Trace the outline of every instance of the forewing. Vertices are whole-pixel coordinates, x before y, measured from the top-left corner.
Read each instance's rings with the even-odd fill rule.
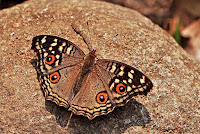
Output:
[[[83,51],[71,42],[65,39],[59,37],[48,35],[41,35],[33,38],[32,44],[32,48],[36,51],[38,57],[37,58],[37,64],[36,68],[38,75],[38,79],[39,81],[45,97],[48,100],[50,100],[61,106],[68,107],[70,101],[73,95],[72,90],[73,82],[75,81],[78,74],[80,70],[80,65],[83,60],[84,55]]]
[[[139,94],[142,95],[147,95],[148,92],[152,89],[153,85],[149,78],[148,78],[142,73],[138,70],[126,64],[117,61],[111,60],[103,59],[101,60],[97,60],[97,61],[96,65],[99,66],[100,70],[101,73],[104,80],[105,81],[106,81],[108,86],[109,86],[108,92],[110,92],[111,93],[110,98],[116,106],[120,106],[125,104],[135,96]]]
[[[41,35],[34,37],[32,41],[32,49],[34,49],[36,51],[38,58],[37,66],[38,70],[38,72],[42,74],[45,73],[46,73],[52,69],[61,66],[67,65],[69,66],[70,64],[73,65],[79,61],[82,60],[85,55],[81,49],[77,46],[71,42],[67,40],[56,36],[48,35]],[[55,56],[55,61],[51,64],[50,65],[45,63],[45,60],[47,56],[48,56],[51,55]]]

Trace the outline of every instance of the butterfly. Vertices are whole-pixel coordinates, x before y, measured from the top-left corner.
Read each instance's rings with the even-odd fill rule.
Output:
[[[138,70],[124,63],[118,61],[106,59],[97,59],[96,50],[91,50],[86,56],[84,53],[78,46],[71,42],[63,38],[55,36],[49,35],[40,35],[33,38],[32,43],[32,49],[36,50],[37,56],[37,64],[36,68],[38,75],[38,79],[46,100],[49,100],[56,103],[57,105],[62,106],[77,115],[82,115],[86,117],[91,120],[97,116],[105,115],[113,111],[115,107],[122,106],[124,105],[136,95],[146,95],[152,89],[153,85],[149,78],[148,78],[142,73]]]

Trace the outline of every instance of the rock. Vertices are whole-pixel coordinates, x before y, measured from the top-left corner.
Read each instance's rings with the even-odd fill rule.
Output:
[[[1,62],[0,66],[1,72],[0,90],[1,88],[0,101],[0,133],[87,133],[161,133],[165,132],[180,133],[198,133],[200,130],[200,104],[200,67],[199,62],[184,51],[174,40],[169,34],[136,11],[119,6],[102,2],[81,0],[61,0],[57,1],[49,0],[43,0],[35,1],[31,0],[23,3],[14,7],[6,9],[0,11],[0,47]],[[36,72],[31,62],[36,55],[31,49],[32,37],[43,34],[47,34],[59,36],[67,39],[78,45],[85,53],[89,52],[86,44],[90,44],[95,49],[97,49],[97,53],[100,58],[112,59],[126,63],[138,69],[148,76],[152,81],[154,85],[153,90],[146,96],[137,96],[125,106],[116,108],[113,112],[103,116],[98,117],[91,121],[84,117],[73,115],[67,130],[66,126],[69,114],[65,108],[59,107],[53,103],[48,101],[46,103],[40,88]]]

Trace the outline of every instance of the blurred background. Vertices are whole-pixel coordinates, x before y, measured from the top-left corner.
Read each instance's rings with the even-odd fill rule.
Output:
[[[172,35],[179,45],[183,47],[183,49],[200,61],[200,0],[95,0],[98,1],[104,1],[116,4],[132,9],[136,10],[145,16],[149,18],[155,23],[157,24],[164,29],[170,34]],[[21,3],[25,1],[26,0],[0,0],[0,10],[14,6]]]

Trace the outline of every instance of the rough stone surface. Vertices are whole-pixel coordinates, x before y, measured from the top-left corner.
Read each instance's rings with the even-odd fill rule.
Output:
[[[186,53],[165,31],[137,12],[127,8],[103,2],[81,0],[60,0],[56,1],[50,0],[31,0],[14,7],[0,11],[0,56],[1,54],[0,75],[0,132],[3,133],[92,133],[168,133],[200,133],[200,65],[198,61]],[[41,91],[35,70],[31,63],[36,54],[31,49],[32,38],[37,35],[48,34],[59,36],[67,39],[75,43],[86,53],[88,53],[87,45],[84,40],[96,50],[99,57],[117,60],[128,64],[135,67],[147,75],[152,81],[154,85],[153,90],[146,96],[137,96],[134,101],[129,102],[126,106],[117,108],[111,113],[105,116],[98,117],[91,121],[82,116],[73,116],[68,129],[66,129],[67,120],[70,113],[65,109],[45,100]],[[80,33],[78,35],[73,28]]]

